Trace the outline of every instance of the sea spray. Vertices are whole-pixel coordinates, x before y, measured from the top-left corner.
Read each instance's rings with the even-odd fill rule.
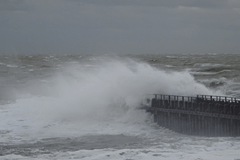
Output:
[[[219,80],[226,78],[226,90],[225,94],[229,95],[229,91],[234,92],[235,97],[239,98],[239,56],[229,54],[216,56],[208,55],[178,55],[171,57],[164,55],[132,55],[110,58],[105,58],[111,56],[91,56],[87,55],[82,57],[69,55],[43,56],[17,56],[13,57],[4,55],[0,59],[1,63],[15,65],[19,68],[12,68],[5,65],[0,65],[1,75],[0,113],[1,117],[0,126],[0,149],[1,158],[10,159],[110,159],[217,159],[237,159],[239,154],[239,137],[214,137],[216,138],[190,136],[176,133],[160,127],[152,122],[152,115],[138,108],[140,99],[144,98],[145,94],[177,94],[194,96],[198,94],[212,94],[219,95],[220,92],[213,92],[206,87],[214,79]],[[230,72],[226,72],[219,74],[202,74],[202,70],[213,67],[200,65],[205,63],[222,65],[224,70],[229,69],[229,65],[233,67]],[[223,90],[220,86],[213,90]],[[100,104],[95,106],[95,98]],[[204,86],[196,82],[206,84]],[[80,89],[85,87],[85,91]],[[192,73],[193,71],[201,74]]]
[[[65,118],[69,116],[69,118],[80,117],[88,115],[96,117],[98,115],[104,117],[106,112],[111,108],[122,106],[133,109],[139,107],[140,100],[144,95],[151,94],[164,94],[179,95],[194,96],[197,94],[215,94],[203,85],[196,82],[192,76],[187,71],[177,72],[172,72],[168,73],[164,71],[154,68],[147,64],[135,62],[131,60],[124,60],[107,59],[107,62],[102,62],[90,67],[79,64],[69,65],[64,69],[53,76],[50,81],[52,82],[51,86],[46,86],[51,88],[55,103],[54,106],[51,102],[47,110],[52,108],[56,109],[57,114],[62,114]]]
[[[213,94],[213,92],[201,84],[197,83],[191,75],[187,71],[177,72],[168,72],[152,67],[146,63],[136,62],[129,59],[99,59],[99,63],[88,65],[77,63],[66,64],[60,71],[53,73],[51,77],[46,80],[50,83],[44,87],[49,94],[38,96],[33,95],[23,99],[18,99],[15,104],[9,104],[8,107],[12,109],[10,114],[16,118],[12,125],[21,127],[24,125],[26,129],[18,131],[18,129],[14,130],[22,135],[36,137],[62,135],[69,135],[69,131],[80,134],[93,133],[102,133],[103,127],[106,132],[109,131],[116,134],[123,133],[123,128],[127,128],[133,132],[140,130],[135,127],[134,130],[129,128],[137,123],[142,127],[151,121],[150,115],[139,109],[141,101],[147,94],[160,94],[183,95],[193,96],[197,94]],[[29,86],[29,90],[37,88],[34,86]]]

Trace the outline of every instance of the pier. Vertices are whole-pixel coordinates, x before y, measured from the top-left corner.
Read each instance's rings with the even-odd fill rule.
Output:
[[[147,111],[152,113],[154,117],[154,121],[160,126],[171,130],[179,133],[191,135],[205,136],[209,136],[213,137],[216,136],[231,136],[233,137],[240,136],[240,99],[235,98],[231,97],[215,96],[207,95],[198,95],[194,97],[167,95],[154,94],[152,99],[150,99],[150,106],[145,108]]]

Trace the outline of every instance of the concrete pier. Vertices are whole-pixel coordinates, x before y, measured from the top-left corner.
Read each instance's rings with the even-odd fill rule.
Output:
[[[215,96],[207,95],[198,95],[195,97],[178,96],[170,95],[165,95],[155,94],[151,101],[151,106],[146,108],[146,110],[152,113],[154,117],[154,121],[161,126],[177,132],[190,135],[209,136],[240,136],[240,99],[235,98],[231,97]]]

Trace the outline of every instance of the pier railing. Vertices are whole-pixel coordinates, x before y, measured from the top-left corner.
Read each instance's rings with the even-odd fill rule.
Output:
[[[147,108],[147,111],[152,112],[154,116],[154,121],[160,125],[160,126],[165,127],[177,132],[186,134],[208,136],[240,136],[240,99],[235,98],[231,97],[218,96],[206,95],[198,95],[195,97],[168,95],[154,94],[151,100],[151,106]]]

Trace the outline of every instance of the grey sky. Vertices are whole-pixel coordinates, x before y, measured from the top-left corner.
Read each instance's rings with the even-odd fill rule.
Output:
[[[240,53],[240,0],[140,0],[0,0],[0,54],[106,54],[139,54],[196,53]]]

